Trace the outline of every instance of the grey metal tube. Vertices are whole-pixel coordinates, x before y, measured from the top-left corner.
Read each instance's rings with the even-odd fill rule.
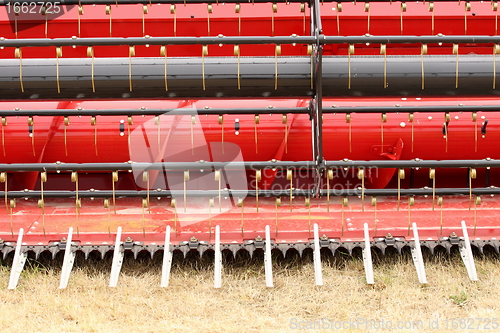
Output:
[[[367,34],[360,36],[326,36],[321,34],[316,36],[300,36],[296,35],[288,36],[225,36],[221,35],[210,37],[153,37],[149,36],[141,37],[115,37],[103,38],[99,37],[87,38],[57,38],[49,39],[37,38],[15,39],[7,39],[0,36],[0,47],[15,47],[82,46],[155,45],[216,45],[221,44],[225,45],[256,44],[260,45],[267,44],[318,44],[322,45],[329,44],[363,44],[367,43],[378,44],[431,44],[436,43],[450,44],[454,43],[461,44],[468,43],[483,44],[500,43],[500,36],[476,35],[424,35],[420,36],[408,35],[386,35],[376,36]],[[311,22],[311,26],[314,30],[314,22]]]
[[[439,55],[435,56],[424,56],[424,89],[422,89],[422,56],[387,56],[386,75],[388,86],[384,87],[383,56],[367,56],[351,57],[351,89],[348,89],[348,59],[344,57],[333,57],[325,60],[323,66],[323,96],[385,96],[393,95],[406,96],[431,95],[435,96],[476,95],[500,95],[500,90],[492,89],[493,83],[493,56],[485,55],[463,55],[458,57],[458,87],[456,87],[456,56]]]
[[[235,108],[185,109],[178,109],[138,108],[132,109],[128,108],[124,109],[32,109],[6,110],[0,110],[0,116],[81,116],[85,115],[89,116],[136,115],[215,115],[247,114],[252,115],[271,113],[269,107],[261,108],[245,108],[233,107]],[[441,105],[407,106],[396,105],[390,106],[346,106],[326,105],[326,102],[323,106],[323,114],[334,113],[342,114],[353,113],[425,113],[448,112],[477,112],[481,111],[500,112],[500,105]],[[311,111],[309,107],[298,107],[282,108],[272,107],[272,114],[309,114]]]
[[[215,170],[225,168],[232,168],[237,169],[242,168],[255,170],[264,169],[277,169],[281,171],[288,169],[306,168],[313,169],[317,167],[316,163],[312,161],[276,161],[220,162],[167,162],[147,163],[143,162],[135,163],[77,163],[22,163],[0,164],[0,171],[13,172],[36,171],[47,171],[51,172],[60,171],[122,171],[135,170],[139,171],[152,170]],[[325,168],[471,168],[500,168],[500,160],[485,159],[483,160],[401,160],[343,161],[325,161]]]
[[[57,92],[56,59],[23,59],[23,82],[25,93],[21,92],[19,77],[19,60],[13,59],[0,61],[0,99],[69,99],[108,98],[153,98],[164,97],[175,98],[198,97],[259,97],[282,96],[309,96],[313,94],[310,84],[310,68],[309,57],[293,57],[280,59],[278,78],[278,89],[275,91],[275,58],[264,57],[241,58],[241,89],[238,89],[238,66],[236,57],[206,57],[204,61],[206,89],[203,91],[202,58],[167,58],[168,92],[165,86],[165,58],[132,58],[132,91],[130,90],[129,65],[129,58],[95,58],[94,72],[95,92],[92,92],[91,59],[59,59],[59,77],[61,93]]]
[[[91,75],[91,59],[59,58],[59,78],[61,93],[57,92],[56,59],[23,59],[23,83],[25,92],[21,92],[19,77],[19,59],[8,59],[0,61],[0,99],[82,99],[105,98],[192,98],[215,97],[219,98],[240,97],[287,97],[312,96],[310,57],[278,57],[278,88],[275,90],[275,57],[241,57],[241,89],[238,89],[237,59],[233,57],[205,57],[205,91],[202,82],[202,58],[167,58],[168,92],[165,88],[164,58],[132,58],[132,92],[129,86],[129,58],[96,58],[94,76],[96,91],[92,92]],[[455,87],[456,56],[424,56],[425,76],[425,89],[422,89],[422,61],[420,56],[387,56],[387,88],[383,86],[383,56],[361,56],[351,57],[351,89],[348,89],[348,57],[334,56],[323,57],[322,96],[379,96],[383,95],[408,96],[500,95],[500,90],[492,89],[493,79],[493,55],[459,55],[459,73],[458,88]]]
[[[188,108],[162,109],[155,108],[117,109],[48,109],[43,110],[37,109],[0,110],[0,116],[78,116],[83,115],[92,116],[103,115],[101,116],[126,115],[130,116],[135,115],[213,115],[238,114],[236,115],[247,114],[251,115],[264,114],[268,114],[271,112],[269,107],[261,108],[241,108],[236,107],[232,108],[212,108],[192,109]],[[284,108],[272,107],[272,114],[305,114],[310,112],[309,107],[296,107]],[[500,110],[500,104],[494,108],[489,108],[496,111]],[[476,107],[478,111],[486,111],[484,108]],[[453,111],[456,111],[456,106]],[[415,111],[422,112],[417,110]]]
[[[372,189],[365,189],[363,193],[367,196],[397,196],[398,194],[404,196],[432,196],[433,191],[431,188],[425,189],[419,188],[413,189]],[[223,193],[226,195],[243,198],[246,197],[264,197],[286,197],[290,195],[290,190],[259,190],[258,193],[254,190],[235,190],[233,189]],[[109,198],[113,196],[113,192],[109,190],[80,190],[77,195],[82,198]],[[470,195],[470,188],[436,188],[435,195]],[[76,192],[63,190],[48,190],[43,192],[45,198],[70,198],[76,196]],[[39,198],[42,193],[39,191],[33,191],[8,191],[6,195],[10,198]],[[150,197],[169,197],[174,196],[181,197],[185,194],[183,190],[166,190],[164,189],[160,191],[152,190],[149,193]],[[186,190],[186,197],[216,197],[220,191],[217,190]],[[116,190],[114,193],[117,198],[128,197],[147,197],[149,191]],[[343,189],[341,190],[330,190],[330,196],[359,196],[362,194],[361,190],[353,189]],[[496,195],[500,194],[500,188],[472,188],[472,194],[477,195]],[[312,196],[312,191],[304,190],[293,190],[293,196],[309,197]],[[321,195],[326,196],[328,192],[327,190],[321,190]],[[0,190],[0,196],[4,198],[5,192]]]

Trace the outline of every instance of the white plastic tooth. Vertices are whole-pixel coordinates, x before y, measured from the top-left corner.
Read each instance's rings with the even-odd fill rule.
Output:
[[[172,253],[170,250],[170,234],[171,230],[170,226],[167,226],[166,231],[165,237],[164,254],[162,266],[161,287],[164,288],[164,287],[168,287],[169,281],[172,262]]]
[[[215,256],[214,265],[215,263],[214,272],[214,288],[221,288],[222,272],[222,256],[221,252],[220,233],[220,227],[218,224],[215,228],[215,246],[214,250],[215,252]]]
[[[264,263],[265,271],[266,283],[266,287],[274,287],[273,281],[272,270],[272,264],[271,247],[270,226],[266,224],[265,231],[266,236],[265,241],[265,246]]]
[[[8,287],[11,290],[16,288],[22,271],[24,267],[27,257],[27,253],[21,253],[22,239],[23,239],[24,229],[20,228],[15,250],[11,271]]]
[[[118,227],[117,230],[116,239],[114,249],[112,265],[109,287],[116,287],[117,285],[119,276],[123,262],[124,253],[120,245],[121,245],[121,241],[122,227]]]
[[[373,267],[371,251],[370,238],[369,234],[368,225],[367,223],[364,223],[364,243],[365,245],[363,251],[363,258],[367,284],[374,284],[374,278]]]
[[[322,267],[321,258],[321,253],[320,249],[318,224],[314,223],[314,263],[315,277],[315,281],[316,285],[323,285]]]
[[[427,280],[425,270],[421,248],[417,225],[416,223],[412,223],[412,224],[414,239],[415,245],[414,243],[414,248],[411,249],[413,259],[416,269],[419,281],[422,284],[426,284]]]
[[[68,286],[69,279],[74,262],[75,257],[75,253],[71,249],[73,230],[70,226],[68,233],[64,256],[62,269],[59,289],[64,289]]]
[[[466,223],[465,221],[461,221],[461,223],[464,239],[464,246],[461,246],[460,249],[461,256],[467,270],[470,280],[474,281],[478,281],[478,279],[474,260],[471,246],[470,241],[468,234]]]

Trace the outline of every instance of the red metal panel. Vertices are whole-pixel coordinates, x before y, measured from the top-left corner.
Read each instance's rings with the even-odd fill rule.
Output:
[[[281,207],[276,207],[275,198],[259,198],[258,212],[255,198],[246,197],[241,208],[235,203],[226,211],[218,211],[217,203],[208,211],[208,198],[192,200],[189,213],[184,213],[182,200],[173,209],[170,199],[158,199],[152,195],[151,212],[143,208],[141,198],[117,198],[116,207],[104,208],[103,198],[84,198],[78,215],[74,198],[45,199],[44,211],[38,207],[37,199],[17,200],[17,207],[0,210],[0,239],[15,242],[15,235],[21,226],[28,231],[24,241],[27,245],[46,245],[62,239],[70,226],[79,228],[74,240],[83,245],[113,244],[116,227],[123,226],[124,236],[146,244],[162,243],[167,224],[175,231],[174,244],[187,241],[194,235],[200,241],[213,241],[213,226],[221,225],[223,243],[240,243],[264,235],[265,225],[272,225],[273,239],[278,243],[309,243],[313,223],[318,223],[322,234],[340,241],[362,241],[363,223],[369,223],[373,237],[383,237],[389,234],[411,240],[410,223],[417,222],[421,239],[436,240],[454,233],[461,235],[460,221],[465,220],[473,238],[492,241],[500,235],[497,197],[483,197],[481,205],[472,204],[469,196],[444,197],[443,204],[432,209],[431,197],[416,197],[414,206],[408,206],[408,197],[402,197],[399,209],[395,198],[379,198],[376,206],[370,206],[368,198],[351,198],[344,207],[340,197],[312,198],[309,209],[302,198],[294,197],[290,208],[287,197],[283,197]],[[369,160],[390,158],[380,154],[382,150],[399,151],[393,158],[408,160],[419,158],[432,160],[500,158],[497,145],[500,140],[500,117],[497,112],[478,112],[478,121],[474,124],[469,113],[461,113],[459,105],[497,105],[499,98],[456,97],[424,98],[407,96],[403,98],[340,98],[323,100],[323,107],[342,106],[407,106],[452,105],[458,107],[450,115],[448,136],[443,138],[444,113],[415,113],[413,124],[408,123],[408,114],[387,114],[387,122],[382,123],[380,114],[351,113],[351,124],[346,123],[345,114],[325,114],[323,120],[324,155],[326,160]],[[241,31],[233,5],[220,3],[209,15],[206,5],[176,6],[176,30],[169,4],[148,6],[148,14],[143,14],[143,5],[111,6],[111,15],[106,15],[104,6],[85,6],[78,32],[78,8],[65,8],[66,14],[48,21],[40,16],[37,21],[27,21],[19,15],[14,24],[5,7],[0,8],[0,32],[4,38],[23,38],[167,36],[232,36],[309,35],[309,14],[300,13],[300,4],[280,5],[273,19],[272,4],[241,4]],[[0,154],[0,163],[77,162],[126,162],[138,156],[149,162],[161,160],[172,151],[162,151],[156,142],[157,129],[152,116],[135,116],[129,130],[127,115],[119,116],[97,116],[97,126],[91,125],[90,116],[72,116],[64,132],[64,118],[35,116],[31,134],[26,117],[8,117],[8,124],[3,126],[5,154]],[[464,5],[435,3],[434,30],[427,3],[408,3],[406,12],[402,12],[400,3],[372,3],[367,12],[363,3],[344,3],[341,14],[333,3],[321,4],[325,35],[428,35],[441,33],[447,35],[496,35],[496,15],[489,2],[473,2],[471,11],[466,11]],[[224,130],[216,115],[196,117],[196,133],[219,150],[221,141],[240,147],[243,161],[276,160],[298,161],[313,160],[310,115],[288,115],[286,126],[280,114],[261,115],[260,123],[256,125],[253,115],[224,115]],[[0,102],[0,109],[65,109],[150,108],[285,107],[308,106],[309,100],[294,99],[186,100],[161,100]],[[181,149],[192,161],[224,159],[224,154],[215,148],[188,156],[193,144],[191,118],[176,116],[176,126],[171,115],[160,116],[159,141],[168,142],[170,150]],[[40,190],[40,176],[36,173],[15,173],[8,173],[8,190]],[[466,187],[467,169],[436,170],[437,187]],[[80,190],[109,190],[112,186],[110,173],[80,173]],[[365,186],[369,188],[397,188],[397,181],[392,168],[367,175]],[[260,189],[290,189],[284,172],[267,172],[259,185]],[[344,170],[329,184],[334,188],[356,188],[361,186],[355,170]],[[73,190],[76,185],[69,180],[69,173],[49,174],[45,190]],[[241,56],[275,56],[275,45],[242,45]],[[201,46],[168,46],[168,57],[201,57]],[[128,57],[128,46],[95,47],[95,57]],[[420,45],[387,45],[387,55],[420,54]],[[492,54],[492,45],[460,44],[459,54]],[[23,58],[54,58],[55,48],[25,48]],[[306,171],[294,178],[296,189],[310,189],[314,184],[314,174]],[[138,189],[142,187],[133,179],[133,175],[121,173],[115,189]],[[414,170],[413,187],[423,187],[429,184],[428,169]],[[136,46],[136,57],[159,57],[159,46]],[[209,46],[209,56],[233,56],[233,46]],[[308,55],[305,45],[283,45],[282,55]],[[355,55],[380,55],[380,45],[357,45]],[[63,57],[86,58],[86,47],[64,47]],[[347,45],[326,45],[323,55],[347,55]],[[452,45],[429,45],[428,54],[452,54]],[[472,187],[480,187],[486,182],[485,170],[478,170],[478,176],[470,182]],[[256,189],[255,171],[248,171],[246,180],[250,189]],[[0,59],[14,58],[14,49],[0,49]],[[492,169],[488,178],[494,184],[500,177],[500,171]],[[483,136],[479,131],[485,119],[489,119],[488,132]],[[401,188],[410,188],[408,177],[401,181]],[[155,132],[142,134],[147,126]],[[149,135],[148,143],[138,142]],[[152,188],[161,187],[161,178]]]

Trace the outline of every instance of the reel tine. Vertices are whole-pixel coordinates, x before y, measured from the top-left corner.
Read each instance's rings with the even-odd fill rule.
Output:
[[[142,10],[142,32],[143,36],[146,36],[145,29],[145,15],[149,13],[149,10],[147,5],[143,5]]]
[[[208,45],[202,45],[202,51],[201,55],[202,63],[202,86],[203,90],[206,90],[205,73],[205,56],[208,56]]]
[[[129,46],[129,89],[132,93],[133,89],[132,74],[132,57],[134,57],[136,53],[135,50],[135,46]]]
[[[19,59],[19,79],[21,91],[24,93],[25,92],[24,88],[23,79],[23,71],[22,56],[22,52],[21,48],[16,48],[14,54],[15,52],[15,58]],[[17,26],[16,27],[17,29]]]
[[[116,199],[115,182],[119,181],[118,180],[118,171],[113,171],[112,174],[112,197],[114,214],[117,214],[116,203]]]
[[[213,7],[211,3],[210,3],[208,4],[207,5],[207,30],[208,32],[207,36],[210,36],[210,31],[211,33],[210,26],[210,15],[213,11]]]
[[[78,7],[78,16],[77,20],[78,32],[78,36],[80,39],[81,35],[81,17],[84,13],[84,10],[83,5],[79,4]]]
[[[367,32],[369,35],[370,31],[370,3],[365,1],[364,10],[367,14]]]
[[[422,44],[421,47],[421,59],[422,77],[422,81],[421,86],[423,91],[425,87],[425,77],[424,58],[424,54],[425,56],[428,52],[427,44]]]
[[[400,7],[400,27],[401,35],[403,35],[403,13],[406,12],[407,9],[406,2],[402,1]]]
[[[62,47],[56,47],[56,78],[57,90],[59,94],[60,92],[60,88],[59,71],[59,58],[62,57]]]
[[[272,3],[272,32],[271,36],[273,36],[274,38],[275,32],[275,13],[277,13],[277,8],[278,10],[277,3]]]
[[[238,204],[237,202],[238,207],[241,207],[241,234],[243,238],[244,236],[244,199],[242,198],[238,198]]]
[[[175,38],[177,35],[177,19],[176,10],[176,6],[175,4],[171,4],[170,9],[170,14],[174,15],[173,16],[173,32]]]
[[[105,10],[106,15],[109,15],[109,29],[110,37],[112,37],[112,12],[111,5],[107,4]]]

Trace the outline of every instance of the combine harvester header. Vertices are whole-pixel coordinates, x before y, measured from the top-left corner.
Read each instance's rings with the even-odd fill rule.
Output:
[[[496,58],[500,51],[498,31],[498,5],[497,1],[372,2],[288,1],[216,2],[196,1],[72,0],[40,3],[0,0],[0,111],[1,123],[0,186],[5,208],[0,211],[0,247],[4,258],[13,257],[9,288],[15,288],[27,257],[37,258],[42,252],[65,253],[60,288],[67,287],[76,252],[85,254],[114,252],[110,286],[116,286],[125,252],[164,252],[162,286],[167,286],[173,252],[215,251],[215,287],[221,287],[222,251],[238,256],[239,251],[264,251],[266,286],[273,286],[271,251],[279,251],[284,256],[313,250],[316,284],[322,285],[321,252],[362,250],[368,284],[374,283],[371,252],[411,251],[420,283],[427,283],[421,252],[459,248],[470,278],[477,281],[472,250],[499,252],[500,223],[499,206],[500,152],[500,108]]]

